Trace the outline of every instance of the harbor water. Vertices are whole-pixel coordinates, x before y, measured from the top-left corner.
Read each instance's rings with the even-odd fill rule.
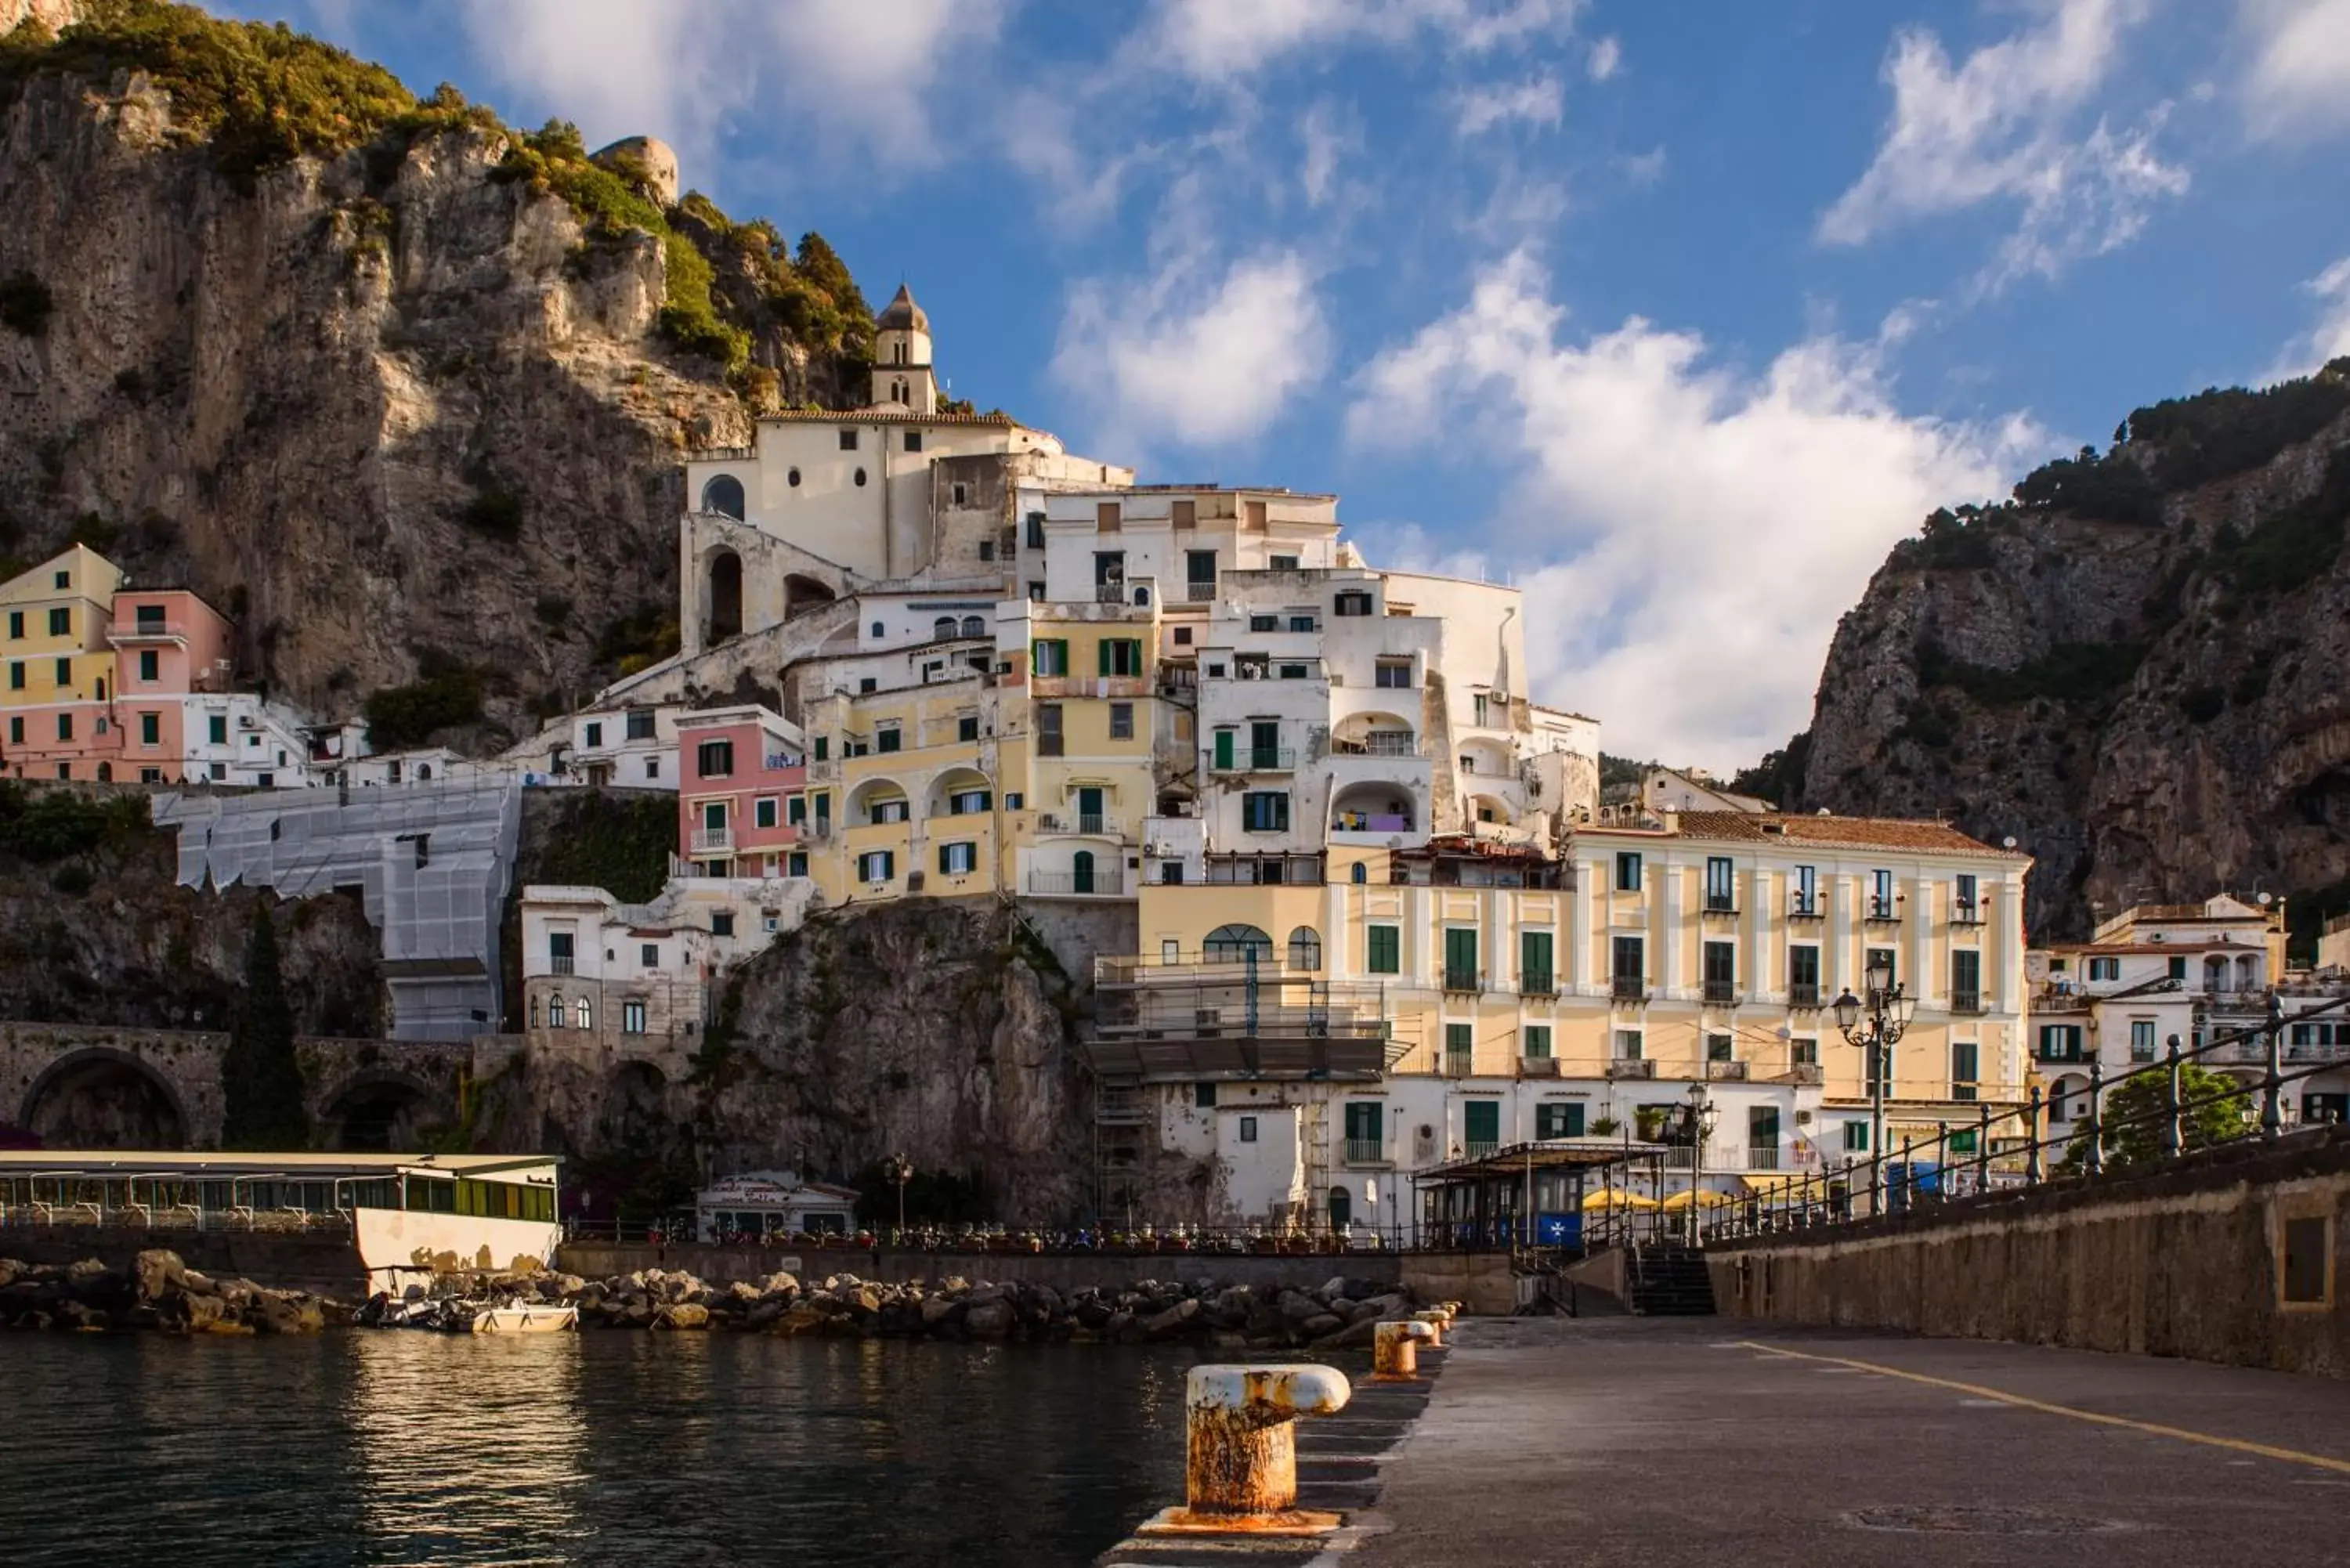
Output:
[[[179,1564],[388,1565],[656,1564],[774,1562],[986,1565],[1085,1563],[1183,1488],[1182,1386],[1194,1353],[1088,1346],[990,1346],[696,1334],[597,1334],[499,1339],[352,1331],[307,1339],[209,1340],[26,1335],[0,1340],[10,1455],[0,1469],[0,1542],[15,1565],[170,1561]]]

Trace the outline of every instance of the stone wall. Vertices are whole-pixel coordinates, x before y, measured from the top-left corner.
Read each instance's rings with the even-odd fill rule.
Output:
[[[141,1251],[159,1247],[175,1252],[188,1267],[215,1278],[238,1277],[274,1290],[298,1290],[351,1303],[366,1300],[366,1270],[348,1235],[310,1235],[77,1227],[11,1228],[0,1231],[0,1256],[28,1263],[65,1265],[90,1258],[127,1272]]]
[[[2350,1316],[2337,1276],[2350,1194],[2350,1131],[2337,1127],[2302,1133],[2278,1143],[2230,1146],[2134,1176],[2068,1181],[2025,1192],[1993,1194],[1810,1239],[1762,1239],[1717,1245],[1707,1252],[1719,1312],[1761,1321],[1918,1333],[2156,1355],[2350,1377]]]
[[[1203,1277],[1243,1285],[1274,1284],[1310,1290],[1338,1275],[1386,1284],[1416,1282],[1412,1262],[1401,1254],[1367,1253],[1284,1255],[1193,1253],[1091,1254],[931,1251],[896,1249],[750,1247],[678,1243],[660,1246],[566,1242],[557,1253],[561,1271],[591,1278],[604,1278],[645,1269],[686,1270],[710,1284],[761,1281],[795,1257],[802,1278],[819,1281],[829,1273],[850,1273],[875,1282],[939,1281],[954,1275],[974,1281],[1043,1284],[1063,1293],[1088,1288],[1122,1289],[1146,1280],[1189,1282]]]

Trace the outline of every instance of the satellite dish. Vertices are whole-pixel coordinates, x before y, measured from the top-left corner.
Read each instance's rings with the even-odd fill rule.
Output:
[[[2018,845],[2018,840],[2012,835],[2003,838],[2002,843],[2003,847],[2009,850],[2014,850]]]
[[[1831,809],[1824,806],[1817,809],[1816,815],[1824,817],[1832,815]]]
[[[2264,908],[2270,906],[2272,902],[2272,896],[2263,890],[2255,897],[2258,904]]]

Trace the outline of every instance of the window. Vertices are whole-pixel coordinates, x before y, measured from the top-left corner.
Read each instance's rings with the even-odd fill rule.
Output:
[[[26,685],[26,664],[23,660],[11,661],[9,671],[9,685],[12,690],[25,690]]]
[[[979,559],[983,562],[991,562],[995,559],[996,546],[993,540],[983,540],[979,543],[978,550]],[[963,486],[959,484],[954,486],[954,504],[958,505],[962,504],[963,495]]]
[[[788,853],[785,859],[785,875],[794,877],[806,877],[808,874],[808,856],[804,850]]]
[[[1956,1012],[1978,1011],[1981,1006],[1981,954],[1974,950],[1954,950],[1950,956],[1950,1008]]]
[[[950,794],[948,802],[950,815],[961,815],[985,813],[990,809],[990,793],[984,789],[961,791]]]
[[[1620,892],[1639,892],[1642,886],[1642,856],[1637,852],[1619,852],[1616,855],[1615,876],[1615,888]]]
[[[1252,792],[1243,794],[1243,829],[1252,832],[1285,832],[1289,826],[1289,796],[1283,792]]]
[[[910,818],[910,803],[902,796],[871,800],[868,808],[868,822],[880,825],[906,823]]]
[[[1870,896],[1866,917],[1876,919],[1892,919],[1896,914],[1893,871],[1887,869],[1877,869],[1870,872]]]
[[[1003,798],[1003,808],[1008,811],[1018,811],[1024,809],[1024,794],[1020,792],[1006,792]]]
[[[67,607],[52,608],[48,614],[48,628],[50,635],[57,636],[71,635],[71,610]]]
[[[1816,1037],[1797,1037],[1790,1040],[1791,1062],[1796,1065],[1815,1067],[1818,1064],[1818,1043]]]
[[[1375,683],[1378,688],[1402,690],[1411,687],[1411,662],[1407,659],[1379,659],[1375,667]]]
[[[858,431],[853,428],[846,428],[838,431],[838,450],[847,452],[858,450]]]
[[[1062,706],[1057,703],[1038,703],[1034,706],[1036,752],[1039,756],[1057,757],[1065,754]]]
[[[711,918],[711,931],[713,937],[731,938],[734,935],[734,915],[730,912],[714,912]]]
[[[1348,1101],[1345,1106],[1345,1137],[1350,1158],[1378,1158],[1385,1145],[1384,1105],[1378,1101]]]
[[[1318,971],[1323,966],[1322,943],[1317,931],[1308,927],[1298,927],[1292,931],[1288,940],[1288,964],[1291,969],[1305,972]]]
[[[1473,722],[1480,727],[1490,727],[1490,699],[1487,693],[1480,692],[1473,696]]]
[[[1298,569],[1299,557],[1294,555],[1273,555],[1268,556],[1268,569],[1275,571],[1295,571]]]
[[[140,770],[140,783],[153,784],[163,783],[161,769],[153,767],[144,767]]]
[[[603,724],[599,722],[589,722],[583,726],[583,747],[597,748],[603,744]]]
[[[1311,615],[1291,615],[1287,621],[1287,629],[1294,633],[1310,633],[1315,631],[1318,628],[1316,618]]]
[[[1262,929],[1247,924],[1226,924],[1211,931],[1202,943],[1203,958],[1210,962],[1242,962],[1253,959],[1260,961],[1270,961],[1272,955],[1272,938]]]
[[[1466,1071],[1473,1058],[1473,1025],[1466,1023],[1446,1023],[1444,1027],[1446,1064],[1456,1071]]]
[[[951,616],[940,617],[934,623],[933,631],[933,640],[941,640],[952,639],[956,636],[958,622],[957,618]]]
[[[1244,1116],[1238,1118],[1238,1141],[1245,1144],[1258,1142],[1258,1117],[1253,1116]]]
[[[644,1035],[647,1032],[647,1004],[641,1001],[625,1001],[622,1004],[622,1033],[631,1035]]]
[[[893,723],[878,728],[876,738],[876,751],[881,753],[895,753],[901,750],[901,732],[899,726]]]
[[[1097,644],[1098,673],[1103,676],[1136,676],[1143,673],[1141,644],[1139,639],[1105,639]]]
[[[1585,1136],[1586,1106],[1580,1102],[1545,1102],[1535,1106],[1535,1135],[1538,1140],[1579,1137]]]
[[[699,776],[704,778],[730,777],[733,770],[733,747],[731,740],[701,742],[697,749],[697,765]]]
[[[2157,1054],[2156,1022],[2151,1019],[2137,1019],[2130,1021],[2130,1055],[2133,1062],[2142,1063],[2154,1061]]]
[[[1249,630],[1253,633],[1268,633],[1277,631],[1280,624],[1279,616],[1271,614],[1252,614],[1249,618]]]
[[[1032,643],[1032,674],[1038,676],[1063,676],[1068,672],[1067,641],[1060,639],[1038,639]]]
[[[61,741],[71,741],[74,737],[74,727],[72,713],[59,713],[57,720],[57,738]]]
[[[1701,961],[1704,1000],[1711,1002],[1731,1002],[1736,1001],[1735,981],[1735,943],[1722,941],[1707,941],[1702,944]]]
[[[71,658],[62,657],[55,659],[54,680],[58,687],[70,687],[73,682],[73,663]]]
[[[867,470],[860,466],[854,471],[853,477],[853,483],[859,487],[864,487],[868,483]]]
[[[795,466],[788,469],[786,478],[788,486],[795,488],[800,485],[802,478],[800,470]]]
[[[977,616],[965,616],[961,622],[960,634],[963,639],[983,638],[989,634],[984,618]]]
[[[1373,612],[1375,600],[1369,592],[1349,590],[1336,595],[1333,601],[1334,613],[1340,617],[1369,617]]]
[[[2043,1024],[2039,1029],[2038,1054],[2041,1060],[2078,1062],[2084,1059],[2082,1026],[2074,1024]]]
[[[1864,970],[1876,967],[1881,963],[1889,976],[1898,983],[1898,974],[1895,950],[1887,948],[1869,948],[1865,950]]]
[[[2086,979],[2092,981],[2117,981],[2119,977],[2119,960],[2115,957],[2093,957],[2088,960]]]
[[[160,654],[154,649],[143,649],[139,654],[139,677],[141,681],[151,683],[160,680]]]
[[[1618,996],[1638,995],[1645,985],[1645,940],[1638,936],[1615,936],[1611,943],[1612,974],[1615,992]]]
[[[861,853],[858,860],[858,874],[860,880],[868,883],[879,883],[889,881],[894,874],[894,857],[892,851],[879,850]]]
[[[1788,950],[1790,1004],[1795,1006],[1816,1006],[1820,1001],[1820,949],[1812,945],[1790,945]]]
[[[1445,989],[1454,991],[1482,991],[1482,977],[1479,971],[1479,932],[1473,928],[1447,928],[1444,931],[1444,968],[1443,981]]]
[[[941,844],[939,854],[939,867],[941,873],[949,875],[968,875],[977,870],[976,844],[970,842]]]
[[[54,587],[58,589],[66,589],[70,587],[71,582],[70,572],[67,570],[58,570],[54,575]]]
[[[1131,740],[1134,733],[1134,704],[1130,702],[1112,702],[1109,711],[1109,737],[1116,740]]]
[[[1376,924],[1367,928],[1367,969],[1368,972],[1378,974],[1396,974],[1400,972],[1399,953],[1399,927]]]
[[[153,712],[143,712],[139,715],[140,742],[142,745],[153,746],[161,743],[161,715]]]
[[[2188,960],[2183,956],[2170,956],[2167,961],[2167,971],[2168,980],[2184,981],[2188,974]]]
[[[1642,1060],[1644,1052],[1644,1043],[1641,1031],[1635,1029],[1619,1029],[1613,1032],[1612,1045],[1615,1059],[1629,1061]]]
[[[1529,930],[1521,933],[1519,961],[1521,991],[1536,994],[1550,994],[1555,992],[1554,963],[1554,933],[1544,930]]]
[[[9,739],[12,743],[20,744],[25,743],[25,722],[23,717],[11,717],[9,721]]]
[[[645,776],[649,779],[660,779],[661,763],[660,756],[651,756],[645,759]]]
[[[656,714],[650,711],[630,711],[625,716],[625,738],[629,741],[649,740],[656,737]]]
[[[907,431],[904,434],[902,450],[908,452],[920,452],[923,449],[923,433],[919,431]]]
[[[1971,919],[1978,906],[1978,877],[1971,874],[1960,874],[1954,877],[1954,902],[1959,919]]]
[[[11,611],[8,619],[8,634],[11,639],[22,639],[25,635],[25,623],[24,611]]]
[[[1843,1147],[1846,1153],[1865,1154],[1869,1151],[1870,1125],[1867,1121],[1847,1120],[1843,1125]]]
[[[779,801],[774,797],[760,798],[754,802],[754,827],[771,830],[778,826]]]
[[[1704,894],[1706,910],[1716,912],[1735,912],[1735,876],[1733,860],[1727,857],[1710,857],[1706,859]]]
[[[1734,1043],[1732,1035],[1723,1033],[1708,1033],[1705,1037],[1707,1062],[1730,1062],[1734,1060]]]
[[[1794,884],[1791,909],[1793,915],[1813,915],[1820,913],[1816,883],[1816,867],[1810,866],[1800,866],[1794,868]]]
[[[1194,1083],[1194,1108],[1213,1109],[1217,1102],[1217,1086],[1211,1080]]]
[[[1277,667],[1278,679],[1288,680],[1303,680],[1309,679],[1311,675],[1310,666],[1304,663],[1284,663]]]
[[[660,948],[658,943],[650,942],[640,944],[639,956],[639,967],[646,970],[654,970],[660,968]]]
[[[1522,1032],[1523,1047],[1521,1054],[1529,1059],[1544,1060],[1551,1058],[1553,1054],[1553,1031],[1550,1025],[1526,1025]]]

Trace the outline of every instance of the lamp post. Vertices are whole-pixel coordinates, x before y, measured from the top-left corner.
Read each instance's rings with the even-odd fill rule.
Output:
[[[1684,1112],[1686,1127],[1691,1143],[1689,1235],[1690,1247],[1698,1247],[1700,1239],[1699,1216],[1703,1169],[1703,1153],[1706,1142],[1717,1122],[1720,1108],[1710,1100],[1703,1081],[1691,1083],[1689,1092],[1689,1104]]]
[[[1838,1027],[1847,1043],[1862,1048],[1868,1070],[1871,1108],[1871,1150],[1874,1162],[1871,1192],[1871,1214],[1883,1212],[1885,1191],[1885,1098],[1892,1070],[1892,1050],[1914,1018],[1916,1002],[1894,978],[1890,957],[1880,955],[1870,960],[1864,975],[1866,1000],[1856,998],[1847,986],[1831,1006]]]
[[[882,1162],[882,1174],[896,1187],[898,1214],[897,1241],[903,1244],[906,1225],[905,1208],[905,1189],[914,1171],[908,1158],[900,1152],[890,1156]]]

